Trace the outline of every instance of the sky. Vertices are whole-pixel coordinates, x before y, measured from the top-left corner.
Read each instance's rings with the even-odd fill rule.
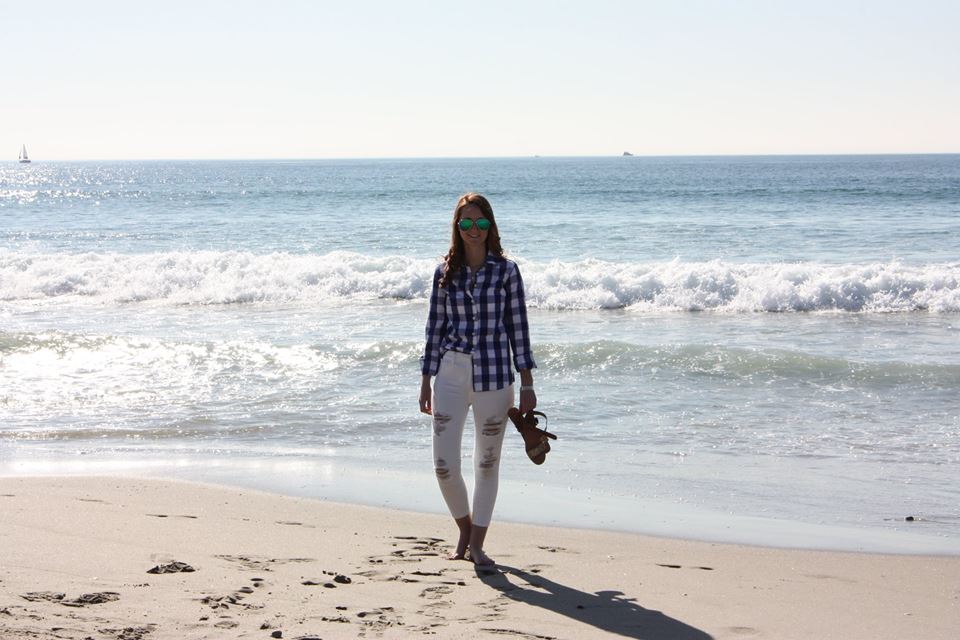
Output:
[[[745,0],[421,1],[168,0],[152,2],[0,0],[0,29],[5,43],[0,61],[0,151],[14,161],[22,142],[35,160],[434,157],[645,155],[889,153],[960,153],[960,1]]]

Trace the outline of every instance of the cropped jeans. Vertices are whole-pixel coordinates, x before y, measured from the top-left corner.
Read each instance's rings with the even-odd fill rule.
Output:
[[[480,392],[473,391],[473,364],[471,355],[448,350],[443,354],[434,383],[432,402],[433,426],[433,451],[436,474],[441,491],[451,515],[457,520],[471,514],[467,491],[461,469],[461,443],[468,410],[472,405],[476,432],[474,458],[475,468],[472,523],[477,526],[489,527],[497,495],[501,449],[509,407],[513,406],[514,393],[512,384],[500,390]]]

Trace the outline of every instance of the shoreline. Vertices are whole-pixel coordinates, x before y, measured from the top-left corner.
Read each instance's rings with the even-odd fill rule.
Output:
[[[960,556],[960,538],[924,533],[925,521],[891,523],[891,527],[863,527],[757,516],[745,513],[723,512],[700,506],[639,497],[566,488],[558,485],[502,478],[494,521],[528,525],[633,534],[708,543],[737,544],[761,547],[863,553]],[[11,471],[0,466],[0,478],[99,477],[172,480],[228,489],[263,492],[274,495],[423,514],[445,516],[446,510],[432,474],[417,471],[363,466],[341,458],[322,461],[265,457],[213,459],[183,459],[174,463],[129,457],[112,460],[83,456],[83,460],[66,461],[58,456],[33,466],[34,471]],[[465,477],[470,487],[472,480],[468,468]]]
[[[285,638],[401,637],[424,634],[440,637],[607,638],[740,638],[744,637],[953,638],[960,620],[960,557],[915,556],[774,549],[661,538],[633,534],[494,522],[486,549],[499,564],[493,572],[443,558],[454,537],[448,517],[328,502],[190,482],[123,477],[2,477],[0,487],[0,636],[15,638],[141,638],[269,637],[276,630]],[[174,561],[188,563],[195,572],[148,575],[149,568]],[[101,603],[77,603],[91,594],[111,594]]]
[[[703,505],[672,502],[650,497],[559,486],[554,478],[539,482],[502,476],[494,522],[631,534],[706,543],[735,544],[769,548],[905,555],[960,556],[960,539],[929,527],[951,527],[949,519],[943,523],[920,513],[913,522],[905,520],[905,515],[868,526],[767,517],[762,514],[711,509]],[[447,513],[432,475],[425,472],[363,465],[345,458],[313,459],[263,456],[215,458],[203,455],[160,459],[126,455],[110,459],[94,455],[66,458],[58,455],[49,458],[11,459],[0,465],[0,479],[63,477],[80,478],[97,477],[168,480],[340,504],[382,508],[442,517]],[[469,468],[465,472],[468,487],[472,481]]]

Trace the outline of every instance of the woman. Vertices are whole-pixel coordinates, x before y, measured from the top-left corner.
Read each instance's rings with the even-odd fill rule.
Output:
[[[531,370],[536,367],[531,352],[522,278],[515,262],[505,259],[491,205],[481,194],[469,193],[460,198],[453,215],[451,244],[442,264],[435,271],[426,330],[426,344],[421,362],[420,411],[433,416],[433,449],[436,475],[443,497],[459,529],[459,540],[449,559],[466,559],[467,549],[474,564],[491,565],[495,564],[482,550],[497,495],[500,455],[508,411],[515,403],[510,353],[521,380],[519,410],[524,413],[537,407]],[[475,478],[472,516],[461,468],[461,442],[467,411],[472,404],[476,429]],[[435,375],[436,379],[431,394],[431,378]]]

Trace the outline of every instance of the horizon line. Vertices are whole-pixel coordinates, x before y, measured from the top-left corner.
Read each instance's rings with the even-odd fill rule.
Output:
[[[164,161],[185,162],[312,161],[411,160],[442,160],[549,159],[606,158],[724,158],[827,157],[872,157],[895,156],[937,156],[960,155],[960,151],[947,151],[927,152],[918,151],[914,152],[868,152],[818,153],[811,152],[799,153],[711,153],[689,154],[644,154],[623,152],[616,154],[557,155],[547,154],[519,155],[449,156],[341,156],[319,157],[199,157],[195,158],[173,157],[113,158],[59,158],[41,159],[31,158],[30,164],[37,162],[158,162]],[[17,158],[7,162],[20,164]]]

